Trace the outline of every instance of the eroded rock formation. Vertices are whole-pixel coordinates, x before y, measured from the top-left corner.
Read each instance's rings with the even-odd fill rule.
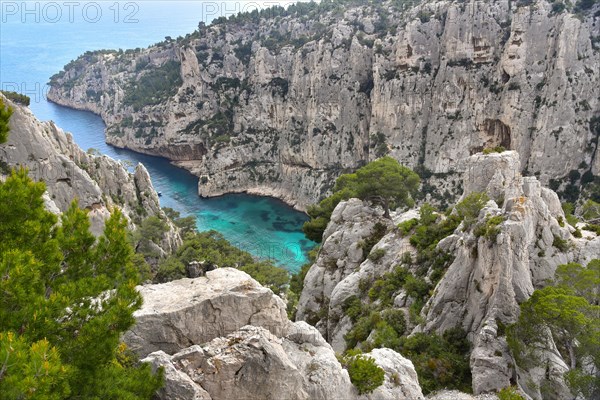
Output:
[[[385,383],[369,395],[359,396],[348,375],[336,358],[334,351],[315,328],[303,322],[292,322],[287,319],[283,301],[243,272],[227,267],[207,272],[206,277],[175,281],[165,284],[143,286],[139,288],[145,303],[135,314],[137,323],[123,338],[129,346],[155,368],[165,367],[166,386],[158,393],[159,399],[204,399],[209,400],[250,399],[396,399],[419,400],[423,398],[412,363],[392,350],[378,349],[369,354],[385,371]]]
[[[597,153],[600,70],[598,5],[577,15],[569,11],[555,12],[548,1],[518,2],[503,0],[491,2],[426,1],[408,8],[391,1],[361,5],[298,6],[286,15],[272,11],[214,24],[184,38],[125,52],[104,51],[85,54],[52,79],[49,98],[57,103],[98,113],[106,122],[108,143],[170,158],[200,177],[199,194],[207,196],[243,191],[277,196],[302,209],[318,200],[341,172],[351,170],[387,152],[405,165],[434,173],[433,184],[461,194],[451,177],[460,182],[461,160],[486,147],[501,146],[519,151],[521,169],[537,175],[543,184],[573,172],[600,174],[600,158]]]
[[[451,234],[439,242],[437,249],[450,254],[453,259],[421,312],[424,323],[411,327],[413,332],[442,332],[458,326],[466,331],[472,344],[470,363],[475,394],[493,391],[518,383],[532,398],[541,399],[539,388],[544,379],[551,383],[548,398],[566,398],[569,394],[561,375],[569,368],[556,354],[547,354],[553,360],[546,369],[529,371],[517,370],[508,347],[503,327],[516,321],[520,304],[552,277],[558,265],[575,261],[584,265],[600,254],[600,238],[587,233],[578,238],[573,235],[575,228],[567,224],[558,196],[533,177],[523,177],[520,172],[520,157],[515,151],[488,154],[476,154],[464,161],[463,197],[474,192],[486,192],[490,200],[481,211],[475,225],[484,223],[494,216],[502,216],[498,234],[487,237],[465,228],[463,223]],[[405,261],[404,254],[416,255],[417,251],[397,229],[391,229],[372,247],[371,254],[382,248],[382,255],[375,260],[360,251],[360,244],[370,237],[381,212],[370,208],[356,198],[337,205],[324,236],[323,246],[315,263],[306,275],[305,286],[299,304],[298,317],[314,323],[338,352],[346,348],[344,336],[353,326],[352,320],[343,311],[344,302],[351,296],[363,296],[362,301],[369,302],[363,285],[391,271],[399,264],[413,271],[416,266]],[[394,300],[394,308],[408,311],[411,299],[399,287]],[[391,216],[396,223],[418,217],[417,209]]]
[[[45,122],[38,121],[28,108],[13,103],[0,94],[4,102],[14,110],[10,120],[10,130],[8,141],[0,146],[1,175],[9,173],[11,168],[26,167],[32,179],[43,181],[46,185],[47,191],[46,202],[48,209],[57,213],[66,211],[73,200],[77,200],[80,207],[89,210],[92,232],[97,235],[102,232],[105,220],[109,217],[111,208],[118,206],[134,227],[133,221],[140,221],[139,210],[143,210],[146,216],[158,215],[165,218],[159,202],[158,196],[152,185],[148,172],[141,163],[136,166],[134,173],[129,173],[124,165],[106,156],[91,154],[79,148],[70,134],[65,132],[51,121]],[[169,228],[159,246],[161,251],[170,252],[181,242],[178,231],[170,224]]]

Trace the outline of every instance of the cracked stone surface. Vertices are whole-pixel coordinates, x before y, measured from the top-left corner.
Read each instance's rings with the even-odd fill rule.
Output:
[[[159,399],[164,400],[175,398],[225,400],[237,399],[250,400],[338,400],[389,400],[422,400],[423,396],[412,363],[390,349],[378,349],[369,354],[385,372],[385,383],[369,395],[360,396],[351,382],[348,374],[339,363],[331,346],[324,340],[316,329],[303,322],[288,324],[288,330],[280,338],[262,327],[246,326],[224,337],[216,338],[205,344],[192,346],[170,356],[161,351],[150,354],[142,361],[149,362],[155,368],[163,366],[166,372],[166,388],[159,393]],[[189,397],[181,397],[182,392]]]
[[[234,268],[222,268],[207,272],[206,276],[192,279],[183,279],[162,284],[139,286],[138,288],[144,299],[143,307],[134,313],[136,325],[124,335],[124,340],[133,351],[143,357],[154,351],[161,350],[168,354],[172,354],[191,345],[206,342],[233,332],[248,324],[262,327],[277,335],[281,335],[289,323],[284,302],[245,273]]]

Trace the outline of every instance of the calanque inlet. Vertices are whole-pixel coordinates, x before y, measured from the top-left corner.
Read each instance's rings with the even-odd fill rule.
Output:
[[[164,206],[144,164],[130,166],[95,151],[82,151],[73,135],[51,121],[41,121],[32,110],[36,99],[8,90],[0,91],[0,399],[322,400],[475,400],[600,400],[600,23],[600,0],[549,1],[323,0],[280,5],[257,3],[256,9],[199,21],[196,31],[143,48],[87,51],[50,77],[47,99],[56,104],[97,114],[105,123],[106,142],[115,147],[164,158],[198,178],[198,196],[215,197],[236,193],[274,197],[309,215],[301,230],[315,247],[300,270],[249,253],[183,211]]]

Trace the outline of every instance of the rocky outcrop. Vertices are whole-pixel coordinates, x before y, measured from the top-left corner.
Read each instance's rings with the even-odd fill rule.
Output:
[[[383,385],[374,390],[372,394],[366,397],[371,400],[390,398],[412,400],[422,399],[421,389],[418,384],[418,378],[411,361],[401,356],[394,351],[386,348],[373,349],[371,352],[366,354],[367,357],[372,357],[378,366],[382,368],[385,372],[385,380]]]
[[[556,12],[548,1],[518,2],[504,0],[492,2],[425,1],[407,8],[394,1],[374,2],[363,6],[335,4],[294,5],[288,12],[267,11],[218,22],[178,40],[163,42],[144,50],[86,53],[53,78],[49,98],[57,103],[98,113],[106,121],[108,143],[170,158],[200,177],[199,193],[208,196],[243,190],[280,197],[302,209],[324,195],[336,176],[386,153],[409,166],[431,171],[434,185],[458,191],[462,159],[486,147],[502,146],[520,151],[521,169],[537,176],[544,185],[551,179],[565,177],[572,171],[598,175],[600,166],[596,143],[600,70],[598,6],[575,14],[568,10]]]
[[[131,349],[141,356],[160,350],[172,354],[194,344],[200,344],[233,332],[246,325],[252,325],[265,328],[274,334],[280,336],[286,331],[288,322],[285,303],[270,291],[259,284],[248,275],[238,270],[229,268],[221,268],[207,272],[205,277],[178,280],[161,284],[141,286],[139,290],[144,299],[143,307],[135,312],[136,324],[123,338]]]
[[[474,192],[486,192],[490,200],[481,211],[475,225],[483,225],[493,216],[503,217],[496,235],[483,235],[461,224],[454,232],[439,242],[437,249],[451,255],[447,269],[421,312],[422,323],[412,327],[412,332],[443,332],[451,328],[459,327],[466,331],[472,344],[470,363],[474,393],[492,392],[517,383],[533,399],[541,399],[539,389],[543,382],[549,383],[548,398],[567,398],[569,394],[562,376],[568,368],[557,352],[545,355],[552,361],[547,369],[528,371],[516,370],[507,343],[503,327],[515,322],[519,314],[519,305],[553,276],[558,265],[570,262],[578,262],[584,265],[600,254],[600,238],[593,235],[573,236],[574,228],[567,224],[557,195],[533,177],[523,177],[520,172],[520,157],[515,151],[488,154],[476,154],[463,161],[465,196]],[[389,229],[372,248],[371,255],[378,251],[379,257],[369,257],[359,252],[353,257],[356,244],[367,239],[380,214],[355,198],[337,206],[324,236],[323,246],[315,263],[307,273],[297,316],[308,321],[315,314],[317,326],[337,351],[345,350],[344,334],[352,328],[352,321],[343,311],[344,302],[351,296],[359,296],[363,303],[369,302],[367,285],[399,265],[414,271],[414,256],[417,252],[408,239],[394,229]],[[408,311],[411,300],[402,288],[398,288],[393,303],[394,308]],[[419,217],[415,209],[401,214],[391,214],[395,223]],[[326,297],[326,302],[314,301]]]
[[[113,207],[119,207],[130,221],[132,227],[141,220],[140,210],[147,216],[157,215],[166,218],[160,207],[158,196],[152,185],[148,172],[142,164],[137,165],[132,175],[122,164],[106,156],[88,153],[79,148],[70,134],[66,133],[52,122],[39,122],[28,108],[13,103],[0,94],[5,104],[14,109],[10,121],[10,134],[7,142],[0,145],[0,161],[2,165],[1,173],[5,174],[15,167],[27,167],[31,178],[45,182],[48,195],[45,198],[48,209],[58,213],[67,210],[73,200],[77,200],[80,207],[88,210],[93,233],[98,235],[103,231],[104,223]],[[176,228],[171,225],[159,244],[161,251],[169,252],[178,245],[181,240]]]
[[[297,319],[306,321],[315,326],[333,346],[336,351],[344,351],[343,332],[339,333],[335,322],[330,318],[326,318],[332,306],[331,302],[333,293],[339,283],[355,272],[367,256],[361,246],[367,238],[371,236],[377,223],[382,224],[385,230],[389,227],[390,222],[383,218],[383,213],[370,208],[357,198],[339,204],[332,214],[329,224],[323,236],[323,244],[316,262],[307,273],[297,309]],[[344,299],[354,293],[351,288],[346,294]]]
[[[501,204],[491,200],[480,213],[480,220],[497,215],[506,216],[506,221],[501,224],[501,232],[494,238],[477,237],[470,231],[454,233],[438,245],[455,254],[455,259],[436,288],[432,297],[424,308],[426,322],[421,328],[426,331],[440,331],[459,326],[472,333],[473,350],[471,356],[471,365],[474,392],[478,393],[500,389],[509,385],[517,379],[504,333],[499,331],[499,325],[514,323],[519,313],[519,304],[527,299],[536,287],[542,287],[548,279],[552,278],[558,265],[573,261],[581,261],[581,252],[587,253],[598,245],[573,237],[568,227],[560,224],[565,218],[557,194],[546,188],[542,188],[538,180],[532,177],[523,177],[518,173],[519,159],[515,151],[498,154],[472,156],[468,161],[468,169],[464,181],[464,187],[472,191],[486,192]],[[567,368],[563,362],[556,362],[546,373],[558,381]],[[556,237],[571,243],[577,251],[556,248]],[[557,388],[556,399],[569,395],[564,386]],[[531,393],[534,398],[539,398],[539,394]]]
[[[423,399],[414,368],[411,362],[390,349],[378,349],[368,354],[385,370],[385,383],[370,394],[359,396],[348,375],[336,358],[334,351],[315,328],[303,322],[292,323],[287,319],[283,301],[243,272],[228,267],[207,272],[206,277],[176,281],[164,284],[139,287],[145,303],[135,314],[136,324],[124,337],[125,342],[155,368],[165,367],[165,386],[158,394],[159,399],[224,399],[374,399]]]

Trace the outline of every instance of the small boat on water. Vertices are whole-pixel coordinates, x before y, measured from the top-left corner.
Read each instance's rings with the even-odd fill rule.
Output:
[[[160,192],[157,192],[158,196],[161,197],[162,196],[162,192],[158,191]]]

